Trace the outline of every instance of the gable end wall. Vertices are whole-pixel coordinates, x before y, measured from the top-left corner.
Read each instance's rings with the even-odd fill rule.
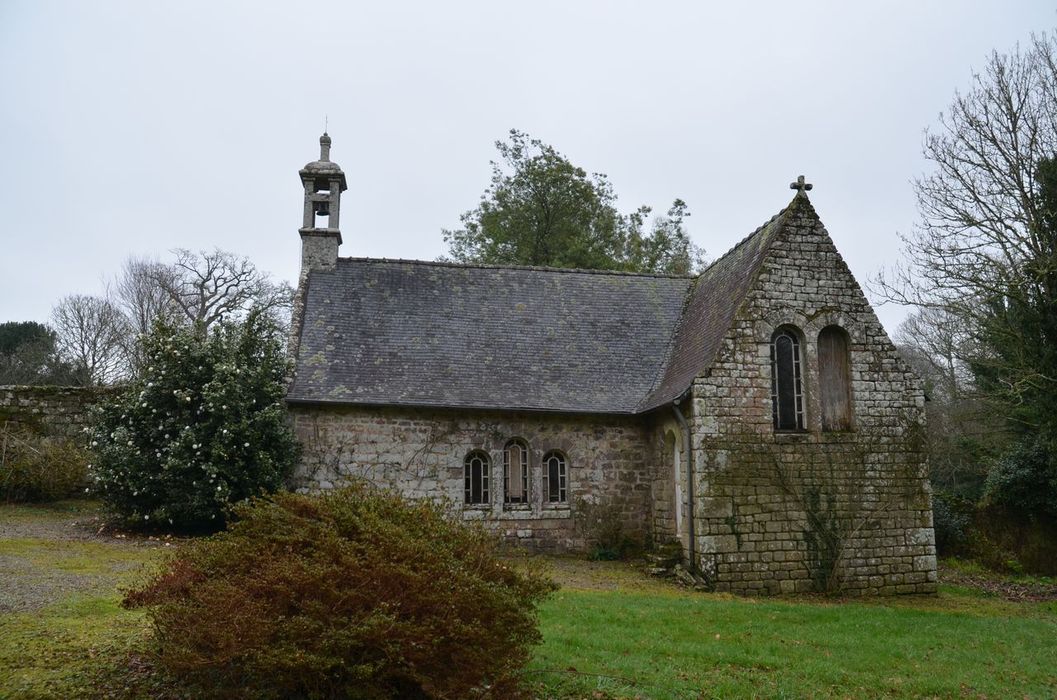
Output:
[[[793,212],[774,244],[708,375],[695,380],[692,422],[696,476],[695,530],[701,568],[718,590],[746,593],[800,592],[829,587],[852,593],[927,593],[936,591],[936,558],[924,439],[924,398],[919,381],[904,365],[828,235],[808,206]],[[807,430],[794,434],[776,434],[772,426],[769,342],[775,327],[789,323],[800,329]],[[821,431],[818,383],[817,340],[819,332],[830,323],[843,327],[850,337],[854,430],[847,432]]]

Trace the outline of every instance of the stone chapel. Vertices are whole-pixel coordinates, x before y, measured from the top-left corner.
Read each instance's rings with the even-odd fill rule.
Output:
[[[789,204],[698,275],[686,277],[599,271],[341,257],[340,205],[346,175],[330,158],[331,138],[322,135],[320,157],[299,171],[304,190],[301,268],[293,314],[290,347],[295,369],[286,400],[305,453],[296,478],[303,489],[328,488],[361,478],[413,497],[441,497],[510,540],[537,550],[580,550],[586,546],[576,513],[591,503],[618,513],[628,531],[649,543],[680,543],[686,562],[717,590],[756,594],[809,591],[834,582],[850,594],[934,593],[937,579],[921,383],[900,357],[808,199],[811,186],[798,179]]]

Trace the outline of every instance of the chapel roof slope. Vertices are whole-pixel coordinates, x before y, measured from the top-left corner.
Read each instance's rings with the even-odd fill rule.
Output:
[[[692,287],[671,347],[671,354],[659,383],[643,401],[638,410],[646,411],[676,400],[689,388],[695,377],[700,376],[712,363],[737,312],[756,277],[767,250],[785,221],[785,214],[792,206],[781,211],[705,269]]]
[[[787,215],[804,197],[800,197],[710,265],[697,278],[587,270],[473,265],[404,260],[338,258],[336,270],[312,270],[308,279],[294,378],[286,399],[293,402],[620,414],[640,414],[678,399],[711,364]]]
[[[598,413],[633,413],[661,374],[692,278],[561,269],[459,265],[416,261],[339,258],[335,271],[313,271],[309,278],[295,377],[287,397],[289,401]]]

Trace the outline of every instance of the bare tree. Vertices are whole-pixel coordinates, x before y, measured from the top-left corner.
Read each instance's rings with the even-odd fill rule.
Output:
[[[918,310],[903,321],[894,334],[895,341],[906,356],[908,349],[913,356],[907,358],[929,386],[931,398],[936,399],[938,393],[948,400],[955,400],[971,390],[972,376],[965,359],[970,355],[968,334],[961,319],[944,308],[933,308],[927,307]]]
[[[1046,213],[1040,201],[1037,174],[1040,163],[1057,156],[1057,40],[1045,34],[1033,38],[1027,49],[1016,48],[1010,55],[993,52],[982,72],[974,74],[972,87],[965,94],[957,93],[949,110],[940,115],[938,129],[925,131],[924,156],[935,165],[935,172],[914,182],[922,224],[909,236],[904,236],[906,264],[878,280],[877,287],[887,299],[906,304],[941,307],[971,318],[980,295],[1009,294],[1008,282],[1027,261],[1051,254],[1052,242],[1047,239]]]
[[[248,258],[218,249],[195,252],[185,249],[175,249],[176,260],[173,264],[158,266],[152,276],[153,281],[166,293],[182,320],[197,326],[204,333],[220,319],[240,316],[251,308],[261,309],[278,321],[286,322],[284,312],[289,312],[294,291],[287,283],[275,283],[269,275],[258,270]]]
[[[122,342],[129,331],[127,320],[120,310],[110,301],[97,297],[85,295],[70,295],[62,299],[53,309],[52,319],[57,338],[57,346],[61,355],[74,364],[83,382],[92,385],[113,383],[125,375],[127,366]]]
[[[904,238],[905,263],[874,281],[874,290],[888,301],[941,310],[945,323],[958,323],[965,337],[957,348],[990,399],[1015,423],[1031,429],[1046,411],[1021,408],[1040,404],[1057,391],[1057,372],[1050,350],[1057,341],[1057,193],[1057,36],[1042,34],[1008,54],[993,53],[966,93],[957,93],[948,111],[940,116],[937,128],[925,132],[924,156],[936,166],[932,173],[914,181],[922,223]]]
[[[171,287],[174,274],[170,266],[149,258],[140,258],[129,256],[123,263],[121,271],[110,288],[110,295],[116,305],[122,310],[134,332],[139,335],[147,334],[158,320],[175,321],[179,311],[166,289]]]
[[[1005,429],[1003,421],[996,420],[975,389],[972,374],[964,359],[973,354],[964,347],[969,341],[961,320],[943,309],[923,308],[911,315],[897,329],[894,338],[902,356],[924,381],[926,393],[927,440],[930,475],[933,485],[942,490],[974,499],[978,497],[986,474],[986,459],[997,445],[1001,444]]]
[[[108,296],[124,315],[129,331],[122,339],[122,346],[130,372],[138,372],[144,361],[141,338],[150,332],[155,323],[159,321],[174,323],[179,319],[179,311],[168,293],[158,280],[170,280],[174,274],[170,267],[156,260],[129,256],[124,262],[120,272],[108,289]]]

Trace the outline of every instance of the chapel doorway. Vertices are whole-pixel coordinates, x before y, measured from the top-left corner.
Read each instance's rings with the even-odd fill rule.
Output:
[[[686,499],[686,472],[681,438],[673,431],[669,431],[666,436],[666,453],[671,455],[672,465],[671,495],[674,517],[674,524],[676,539],[681,543],[684,553],[689,553],[689,536],[688,509]]]

